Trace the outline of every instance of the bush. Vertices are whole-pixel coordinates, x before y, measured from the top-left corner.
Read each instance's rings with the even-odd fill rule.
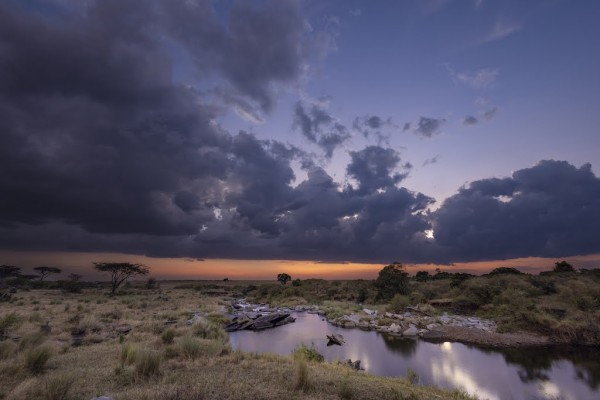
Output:
[[[159,353],[155,351],[149,350],[143,350],[138,353],[135,362],[135,372],[138,377],[148,377],[153,376],[158,374],[159,372],[161,361],[161,357]]]
[[[402,264],[394,263],[385,267],[380,271],[377,279],[375,282],[375,286],[378,292],[377,297],[382,300],[387,300],[392,298],[396,294],[401,294],[405,295],[409,293],[410,289],[409,284],[409,277]]]
[[[13,312],[6,315],[0,319],[0,340],[4,340],[4,338],[8,335],[8,331],[12,328],[17,327],[22,321],[20,316],[14,312]]]
[[[295,348],[292,354],[295,359],[302,359],[307,361],[324,362],[324,356],[319,353],[316,349],[314,343],[309,347],[304,344],[302,344]]]
[[[396,294],[390,301],[390,302],[387,307],[388,312],[398,313],[403,311],[405,307],[409,305],[409,298],[406,296],[400,294]]]
[[[162,333],[161,338],[163,343],[166,344],[172,344],[174,340],[175,332],[175,330],[171,328],[168,329]]]
[[[199,322],[193,325],[193,331],[196,336],[201,337],[205,339],[214,339],[224,341],[228,341],[229,337],[226,331],[220,326],[214,323],[210,322]]]
[[[49,347],[44,346],[30,349],[25,356],[25,366],[27,370],[33,374],[39,374],[44,371],[45,366],[47,362],[51,357],[51,351]]]

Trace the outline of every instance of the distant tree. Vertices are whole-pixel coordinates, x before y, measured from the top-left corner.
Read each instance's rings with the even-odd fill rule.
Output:
[[[377,298],[383,300],[388,300],[394,297],[395,294],[399,294],[404,295],[408,294],[410,290],[409,285],[409,277],[403,265],[399,263],[392,263],[392,264],[385,266],[379,273],[378,277],[375,282],[375,287],[378,291]]]
[[[285,285],[286,283],[292,279],[292,278],[289,274],[285,273],[281,273],[277,275],[277,280],[281,283]]]
[[[3,279],[13,277],[19,277],[20,275],[21,268],[19,267],[8,265],[0,265],[0,279]]]
[[[75,282],[77,282],[81,280],[82,276],[78,274],[74,273],[70,273],[68,276],[69,280]]]
[[[436,274],[432,276],[433,281],[434,280],[438,280],[449,279],[452,277],[452,274],[448,272],[444,271],[442,271],[438,268],[437,270],[436,268]]]
[[[132,276],[141,275],[147,275],[150,269],[146,266],[141,264],[127,263],[95,263],[93,264],[98,271],[110,273],[111,279],[111,294],[114,294],[121,284]]]
[[[34,270],[38,272],[40,275],[40,281],[43,281],[45,277],[51,274],[58,274],[62,272],[60,268],[44,266],[39,266],[41,267],[35,267]]]
[[[475,275],[467,273],[454,273],[451,278],[450,287],[453,288],[460,286],[463,282],[474,277],[475,277]]]
[[[415,280],[420,282],[424,282],[430,280],[431,278],[431,277],[428,271],[418,271],[415,276]]]
[[[575,268],[572,265],[565,261],[559,261],[561,262],[556,262],[554,267],[553,272],[561,273],[570,272],[575,272]]]
[[[297,287],[301,286],[301,281],[300,279],[296,279],[292,281],[292,285],[295,287]]]
[[[505,274],[515,274],[515,275],[519,274],[523,274],[522,272],[515,268],[511,267],[499,267],[494,269],[488,273],[489,276]]]

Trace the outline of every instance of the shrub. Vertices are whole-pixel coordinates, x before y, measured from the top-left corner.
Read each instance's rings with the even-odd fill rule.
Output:
[[[302,344],[295,348],[292,354],[295,359],[302,359],[308,361],[324,362],[324,356],[318,352],[313,342],[310,348],[304,344]]]
[[[42,397],[45,400],[64,400],[68,398],[69,392],[74,382],[74,376],[67,374],[62,375],[54,376],[46,378],[43,383],[42,390],[43,390]]]
[[[193,331],[195,335],[207,339],[215,339],[223,341],[228,341],[229,337],[226,331],[220,326],[214,323],[210,322],[199,322],[193,325]]]
[[[405,307],[409,305],[409,298],[406,296],[399,294],[395,294],[393,298],[391,299],[389,304],[387,307],[388,312],[398,313],[403,311]]]
[[[27,370],[33,374],[40,374],[44,369],[47,362],[51,357],[51,351],[49,347],[43,346],[45,347],[38,347],[30,349],[25,355],[25,366]]]
[[[159,372],[161,361],[161,357],[159,353],[155,351],[149,350],[143,350],[138,353],[135,362],[135,372],[138,377],[148,377],[153,376],[158,374]]]
[[[174,340],[175,332],[175,330],[171,328],[168,329],[162,333],[161,338],[163,343],[166,344],[172,344]]]

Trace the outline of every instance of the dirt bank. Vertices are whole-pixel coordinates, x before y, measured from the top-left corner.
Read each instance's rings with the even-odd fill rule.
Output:
[[[434,330],[423,333],[422,338],[426,340],[435,341],[453,341],[468,344],[474,344],[489,347],[514,347],[539,346],[553,344],[553,342],[547,337],[532,333],[524,332],[500,333],[465,327],[457,326],[440,326]]]

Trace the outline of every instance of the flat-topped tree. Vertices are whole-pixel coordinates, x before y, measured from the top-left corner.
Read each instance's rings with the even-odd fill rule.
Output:
[[[11,277],[16,277],[20,276],[20,274],[21,268],[19,267],[8,265],[0,265],[0,279],[3,279]]]
[[[111,277],[111,294],[114,294],[121,284],[132,276],[141,275],[147,275],[149,272],[149,268],[143,264],[123,263],[95,263],[93,264],[98,271],[110,273]]]
[[[39,267],[35,267],[34,270],[38,272],[40,275],[40,281],[43,281],[45,277],[51,274],[58,274],[62,272],[63,271],[59,268],[53,267],[41,266]]]

